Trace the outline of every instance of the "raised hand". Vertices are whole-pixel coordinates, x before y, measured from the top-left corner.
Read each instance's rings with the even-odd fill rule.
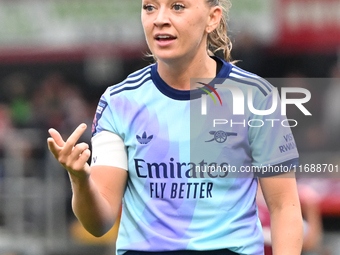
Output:
[[[82,134],[83,134],[87,127],[86,124],[80,124],[65,142],[58,131],[52,128],[48,131],[51,136],[47,140],[48,145],[49,149],[62,166],[68,171],[71,176],[69,177],[86,178],[90,175],[90,167],[87,162],[91,154],[89,149],[89,145],[85,143],[76,144]]]

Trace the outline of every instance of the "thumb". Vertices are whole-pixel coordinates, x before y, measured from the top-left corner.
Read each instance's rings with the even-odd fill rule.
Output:
[[[48,131],[51,136],[53,139],[56,145],[60,146],[58,147],[62,147],[66,144],[65,143],[60,134],[58,131],[52,128],[51,127]]]
[[[55,158],[58,158],[59,154],[60,150],[61,152],[62,147],[58,146],[54,139],[50,137],[47,140],[48,147],[50,151],[51,151]]]

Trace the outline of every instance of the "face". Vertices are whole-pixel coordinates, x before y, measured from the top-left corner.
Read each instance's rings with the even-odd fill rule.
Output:
[[[206,54],[206,46],[207,34],[211,22],[211,9],[205,0],[143,0],[142,21],[147,42],[151,51],[158,60],[166,62],[172,60],[176,60],[187,57],[192,57],[198,54]]]

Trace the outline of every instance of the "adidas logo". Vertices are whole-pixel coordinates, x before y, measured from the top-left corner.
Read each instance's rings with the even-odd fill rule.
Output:
[[[153,135],[152,135],[148,137],[147,138],[147,134],[145,131],[142,136],[141,138],[139,135],[136,135],[137,141],[141,144],[147,144],[153,139]]]

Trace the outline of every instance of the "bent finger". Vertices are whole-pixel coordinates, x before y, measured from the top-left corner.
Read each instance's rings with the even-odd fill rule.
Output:
[[[75,162],[74,167],[75,170],[83,170],[88,171],[90,170],[86,169],[88,167],[87,163],[90,157],[91,153],[89,149],[86,149],[79,157],[77,161]]]
[[[70,162],[73,162],[79,159],[80,155],[82,155],[83,154],[85,150],[89,149],[89,145],[85,143],[79,143],[81,144],[77,144],[73,149],[71,153],[68,158],[69,163]]]

